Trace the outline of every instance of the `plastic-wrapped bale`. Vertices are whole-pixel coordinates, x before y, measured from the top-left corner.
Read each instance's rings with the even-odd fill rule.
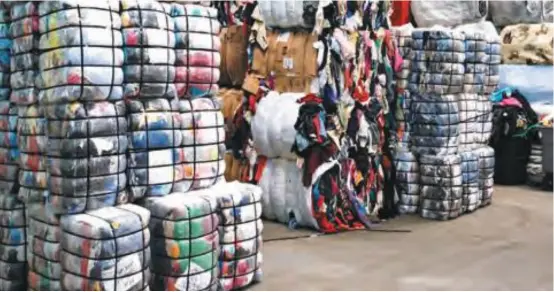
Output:
[[[219,275],[221,288],[226,291],[242,288],[262,280],[262,238],[263,224],[261,219],[262,207],[261,199],[262,191],[259,186],[236,182],[220,184],[213,188],[217,201],[218,209],[220,213],[220,224],[219,229],[221,250],[219,260]]]
[[[122,31],[124,42],[124,54],[125,58],[124,65],[124,96],[134,98],[173,98],[177,96],[174,82],[175,76],[175,45],[174,22],[171,16],[171,4],[151,0],[147,1],[125,0],[120,2],[122,9],[121,13]]]
[[[17,196],[19,185],[17,182],[18,178],[19,164],[19,151],[17,143],[17,126],[18,120],[17,111],[17,107],[7,100],[0,101],[0,194],[12,194]]]
[[[554,23],[542,23],[540,24],[518,24],[505,27],[501,32],[500,37],[502,44],[501,51],[503,64],[521,64],[534,65],[538,64],[547,65],[552,65],[553,61],[553,55],[552,41],[554,34]]]
[[[477,209],[480,205],[479,180],[479,154],[474,151],[466,151],[460,153],[461,160],[462,178],[463,191],[462,198],[462,212],[472,212]]]
[[[25,208],[24,204],[17,199],[15,195],[2,193],[0,196],[0,263],[1,267],[0,272],[0,289],[3,291],[25,291],[27,287],[26,274],[27,276],[26,247],[26,227]]]
[[[446,1],[440,2],[427,0],[425,1],[411,1],[411,13],[418,27],[429,27],[437,25],[449,27],[466,23],[477,22],[486,18],[489,8],[489,1],[485,0],[475,1]]]
[[[0,5],[0,100],[5,100],[9,99],[10,95],[10,71],[11,49],[11,41],[9,33],[10,19],[10,13],[9,9],[5,8],[4,5]]]
[[[412,31],[412,47],[413,59],[411,63],[411,70],[408,87],[412,92],[446,94],[452,94],[461,93],[463,89],[465,69],[464,70],[465,54],[465,38],[462,32],[442,29],[424,30],[418,30]]]
[[[128,179],[130,202],[145,196],[162,196],[170,194],[174,185],[184,179],[181,169],[182,157],[179,153],[182,142],[182,136],[180,128],[179,113],[177,101],[170,101],[166,99],[153,99],[144,101],[134,100],[127,100],[127,113],[129,130]]]
[[[174,3],[172,7],[172,14],[175,24],[175,33],[176,37],[175,52],[176,56],[175,69],[175,84],[177,91],[178,97],[185,98],[202,96],[208,94],[216,94],[218,89],[218,83],[220,76],[219,70],[221,59],[219,51],[221,46],[218,34],[220,29],[220,25],[217,19],[217,9],[198,5],[182,4]]]
[[[12,102],[18,105],[29,105],[37,102],[37,90],[35,87],[35,79],[38,72],[38,51],[37,53],[38,43],[39,24],[38,17],[38,2],[32,1],[15,2],[11,7],[10,18],[11,16],[10,34],[12,41],[12,50],[11,67],[10,84],[12,89],[10,98]]]
[[[514,24],[529,23],[553,23],[553,5],[551,1],[531,0],[533,1],[490,1],[490,13],[492,20],[496,26],[501,27]]]
[[[396,189],[399,197],[398,208],[400,213],[405,214],[410,214],[417,213],[420,203],[419,167],[415,155],[410,152],[404,151],[399,151],[394,157],[394,161],[396,169]]]
[[[140,291],[149,290],[150,272],[150,233],[148,227],[151,212],[141,207],[130,204],[113,207],[107,207],[81,214],[61,216],[60,224],[62,229],[61,240],[62,249],[61,254],[61,263],[62,267],[61,282],[62,290],[105,291]]]
[[[479,155],[479,184],[481,207],[489,205],[491,203],[492,199],[494,184],[495,155],[495,152],[493,148],[488,146],[483,146],[475,150]]]
[[[543,172],[542,159],[543,155],[542,154],[542,144],[531,144],[531,151],[529,156],[529,160],[527,164],[527,183],[534,186],[542,184],[546,173]]]
[[[484,92],[484,87],[485,77],[488,72],[488,59],[487,48],[488,44],[486,38],[485,33],[481,32],[464,32],[465,38],[465,59],[464,66],[465,68],[463,90],[464,93],[473,93],[477,94]]]
[[[476,147],[475,146],[481,129],[481,124],[478,122],[483,119],[479,115],[484,113],[482,107],[484,106],[480,99],[479,95],[474,93],[463,93],[458,95],[459,121],[459,148],[462,150],[470,150]]]
[[[413,27],[411,24],[407,24],[400,27],[393,27],[392,30],[394,36],[401,55],[403,59],[401,69],[400,71],[396,72],[396,84],[395,88],[396,96],[396,106],[395,115],[397,126],[397,131],[398,141],[402,147],[409,149],[409,125],[411,100],[409,91],[407,90],[412,58],[413,58],[412,49],[412,33]]]
[[[87,3],[78,3],[74,1],[48,1],[39,3],[40,27],[41,36],[39,46],[42,51],[39,60],[40,74],[38,80],[39,100],[44,107],[44,113],[47,123],[47,132],[48,144],[45,151],[49,186],[49,199],[55,213],[76,213],[127,202],[126,183],[126,174],[127,126],[125,106],[122,100],[123,69],[122,36],[120,30],[119,1],[95,1]]]
[[[452,155],[437,156],[425,155],[420,156],[419,164],[420,174],[420,201],[420,213],[423,218],[438,220],[446,220],[455,218],[461,216],[462,206],[462,199],[463,191],[462,180],[461,157],[456,154]]]
[[[28,229],[27,234],[28,239],[27,258],[29,269],[27,278],[29,289],[35,291],[61,291],[61,264],[60,260],[61,246],[61,230],[59,217],[51,212],[48,208],[40,204],[32,203],[27,206]]]
[[[459,121],[458,94],[447,95],[429,94],[421,94],[417,95],[413,95],[411,111],[412,122],[410,135],[412,151],[414,151],[418,154],[438,155],[440,156],[457,153],[459,142]]]
[[[258,2],[259,10],[260,13],[263,18],[265,25],[269,27],[288,28],[294,28],[301,27],[308,28],[313,27],[316,23],[316,14],[319,5],[317,1],[293,0],[277,1],[264,0]]]
[[[225,151],[225,133],[223,117],[218,104],[213,98],[197,98],[190,100],[180,100],[178,104],[180,117],[181,127],[182,143],[178,153],[181,164],[176,171],[182,173],[183,179],[174,185],[174,192],[182,192],[209,187],[219,182],[224,181],[225,163],[224,159]]]
[[[220,240],[218,231],[219,219],[216,200],[209,189],[184,193],[174,193],[162,198],[148,198],[145,203],[145,207],[151,211],[151,218],[149,226],[152,238],[150,243],[152,255],[152,263],[151,267],[152,275],[151,288],[158,291],[193,291],[216,290],[219,284],[218,277],[219,241]]]
[[[501,53],[502,47],[499,36],[491,33],[491,35],[487,37],[487,44],[485,52],[488,56],[487,73],[485,76],[484,87],[484,94],[489,95],[498,89],[500,81],[500,70],[502,55]]]
[[[493,105],[489,98],[489,95],[482,95],[478,95],[477,108],[477,116],[476,120],[477,122],[476,127],[476,131],[474,135],[474,140],[478,147],[479,146],[488,145],[488,143],[492,133]]]

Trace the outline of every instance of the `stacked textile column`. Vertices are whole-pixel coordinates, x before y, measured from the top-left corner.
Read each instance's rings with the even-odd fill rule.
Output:
[[[527,182],[529,185],[536,186],[542,184],[545,176],[542,166],[542,156],[543,158],[542,149],[542,144],[531,144],[531,152],[529,156],[529,160],[526,167],[527,173]]]
[[[145,207],[152,212],[149,228],[152,236],[151,242],[152,262],[151,268],[152,274],[151,289],[159,291],[206,291],[215,290],[219,286],[218,277],[218,261],[220,249],[218,228],[219,222],[216,200],[209,189],[182,193],[174,193],[162,198],[150,198],[146,200]]]
[[[420,203],[420,188],[419,184],[420,178],[418,162],[414,154],[408,151],[403,151],[395,153],[396,181],[396,188],[399,198],[398,207],[400,214],[412,214],[417,213]]]
[[[479,184],[479,156],[477,152],[473,151],[460,152],[461,161],[462,181],[462,212],[473,212],[479,207],[481,203],[480,199]]]
[[[492,199],[494,183],[495,152],[493,148],[489,146],[483,146],[475,150],[479,156],[479,198],[481,203],[481,207],[487,206],[491,203]]]
[[[0,270],[0,287],[2,291],[25,291],[27,288],[27,279],[26,275],[27,271],[26,252],[27,238],[26,233],[27,225],[25,205],[21,201],[17,199],[15,194],[6,194],[4,193],[0,195],[0,220],[1,224],[0,229],[1,238],[0,247],[0,264],[2,268]]]
[[[396,86],[395,90],[396,98],[396,106],[395,115],[397,126],[397,133],[399,146],[403,149],[409,149],[410,145],[410,112],[411,102],[410,93],[407,89],[412,59],[413,59],[412,50],[412,34],[413,26],[409,25],[393,28],[392,33],[394,34],[399,52],[402,58],[402,65],[400,71],[396,72]]]
[[[175,76],[175,45],[174,22],[170,15],[171,5],[154,1],[142,1],[126,0],[121,2],[122,6],[121,16],[124,45],[124,95],[127,107],[127,120],[129,131],[128,178],[130,202],[146,196],[165,196],[173,190],[175,184],[180,182],[183,176],[179,168],[181,158],[178,152],[182,140],[176,99],[177,95],[174,82]]]

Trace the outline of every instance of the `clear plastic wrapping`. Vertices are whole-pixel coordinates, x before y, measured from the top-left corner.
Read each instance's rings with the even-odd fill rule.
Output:
[[[5,291],[25,291],[27,287],[26,275],[27,273],[26,250],[26,217],[25,206],[12,194],[1,193],[0,196],[0,290]]]
[[[150,233],[148,227],[150,216],[150,211],[135,205],[127,204],[115,207],[108,207],[81,214],[62,216],[61,221],[62,235],[61,233],[62,250],[61,254],[62,268],[61,282],[63,290],[128,291],[147,290],[150,279],[150,247]]]
[[[394,157],[394,161],[396,170],[396,184],[395,186],[399,197],[398,208],[400,213],[405,214],[412,214],[417,213],[420,203],[420,194],[419,171],[418,161],[413,153],[404,150],[396,153]]]
[[[423,155],[419,158],[421,202],[420,205],[420,213],[423,218],[438,220],[446,220],[455,218],[461,215],[462,207],[462,199],[463,191],[462,180],[461,157],[455,154],[453,155],[434,156],[428,155]]]
[[[17,182],[18,178],[19,162],[19,151],[17,143],[17,126],[18,122],[17,107],[7,100],[2,100],[0,103],[0,194],[4,194],[17,195],[19,186]]]
[[[480,200],[479,189],[479,154],[475,151],[466,151],[460,153],[461,160],[463,192],[462,197],[462,212],[472,212],[478,208],[481,204]]]
[[[10,88],[10,76],[11,44],[12,42],[9,34],[10,18],[10,11],[3,6],[0,6],[0,101],[9,99],[11,89]]]
[[[542,184],[545,174],[543,171],[542,160],[543,156],[542,151],[542,144],[531,144],[531,151],[529,156],[529,160],[526,167],[527,173],[527,180],[529,184],[533,185],[537,185]]]
[[[495,152],[493,148],[488,146],[482,146],[475,150],[479,156],[479,185],[480,195],[481,207],[491,204],[494,188],[494,180],[495,158]]]
[[[477,130],[474,136],[474,140],[477,146],[481,146],[488,145],[492,133],[493,123],[492,125],[493,113],[493,105],[489,98],[489,95],[478,95],[478,105],[477,110],[478,112],[476,122],[477,120]]]
[[[152,238],[150,243],[152,255],[152,289],[162,291],[195,291],[216,290],[218,286],[218,261],[220,250],[218,227],[220,220],[217,211],[216,197],[210,187],[208,189],[183,193],[174,193],[162,198],[148,198],[145,202],[145,207],[151,211],[151,218],[149,226]]]
[[[480,100],[479,95],[474,93],[463,93],[458,95],[459,119],[459,144],[460,150],[470,150],[475,148],[479,133],[481,124],[478,122],[482,120],[481,114],[483,114],[483,104]]]

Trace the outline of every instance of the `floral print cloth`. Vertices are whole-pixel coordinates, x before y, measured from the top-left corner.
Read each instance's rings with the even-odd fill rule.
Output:
[[[481,207],[485,206],[490,204],[492,200],[494,183],[495,156],[495,152],[493,148],[488,146],[483,146],[475,150],[479,156],[479,186]]]
[[[0,290],[7,291],[13,290],[18,291],[25,291],[27,286],[25,274],[27,270],[26,253],[26,227],[25,206],[17,199],[15,195],[2,193],[0,196]]]
[[[61,278],[62,290],[129,291],[146,290],[150,279],[150,233],[148,227],[150,216],[150,211],[136,205],[127,204],[114,207],[107,207],[81,214],[62,216],[60,224],[62,229],[61,240],[62,249],[61,256],[62,271]]]
[[[216,197],[212,195],[212,188],[202,190],[183,193],[174,193],[162,198],[148,198],[145,203],[145,207],[152,212],[149,226],[152,237],[150,245],[152,254],[152,289],[164,291],[192,291],[215,290],[218,286],[218,264],[220,241],[218,226],[220,221],[217,211]]]
[[[461,160],[462,178],[462,185],[463,189],[462,198],[462,212],[472,212],[476,210],[480,205],[479,186],[479,154],[474,151],[466,151],[460,153]]]
[[[396,172],[396,190],[399,196],[398,209],[401,214],[414,214],[419,210],[420,200],[420,188],[419,167],[418,162],[414,154],[410,152],[401,150],[401,151],[394,154],[394,161]]]

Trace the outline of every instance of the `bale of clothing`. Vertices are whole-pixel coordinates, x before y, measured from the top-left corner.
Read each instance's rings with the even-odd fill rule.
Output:
[[[481,203],[479,184],[479,153],[475,151],[465,151],[460,153],[461,160],[462,182],[462,211],[463,213],[476,211],[475,210],[479,207]]]
[[[10,77],[11,55],[11,38],[9,33],[10,23],[10,10],[3,5],[1,5],[0,8],[0,100],[8,100],[10,96]]]
[[[18,122],[17,107],[8,100],[1,100],[0,103],[0,180],[0,192],[3,194],[17,196],[19,186],[18,181],[19,159],[19,151],[17,143],[17,126]]]
[[[434,25],[439,25],[445,27],[450,27],[466,23],[483,21],[487,17],[489,10],[489,1],[459,1],[455,2],[447,1],[443,2],[429,1],[411,1],[411,11],[414,21],[417,23],[418,27],[430,27]]]
[[[26,250],[27,240],[26,231],[27,225],[25,205],[19,201],[14,194],[2,193],[0,197],[0,263],[2,267],[0,270],[0,288],[5,291],[23,291],[27,290],[27,280],[25,276],[27,273],[27,255]]]
[[[398,207],[400,214],[415,214],[418,212],[420,204],[420,178],[419,165],[417,159],[413,153],[406,149],[403,149],[395,153],[394,160],[396,171],[396,190],[399,198]]]
[[[536,143],[531,144],[531,149],[528,162],[526,167],[527,175],[527,184],[534,186],[541,185],[545,177],[545,174],[543,170],[543,166],[542,162],[543,158],[542,144]]]
[[[492,147],[486,146],[482,146],[476,150],[479,156],[479,188],[480,194],[479,196],[482,207],[489,205],[492,201],[493,189],[495,180],[494,177],[496,169],[495,166],[495,151]]]

